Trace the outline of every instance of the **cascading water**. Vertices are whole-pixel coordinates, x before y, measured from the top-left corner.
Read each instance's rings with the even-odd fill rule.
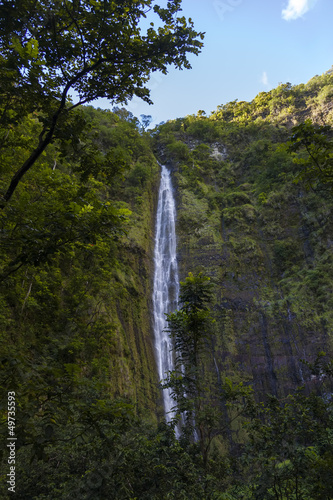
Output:
[[[171,339],[165,329],[167,325],[165,313],[173,312],[177,306],[179,291],[178,269],[176,255],[176,243],[175,220],[176,214],[170,174],[166,167],[162,166],[158,202],[156,222],[155,251],[154,255],[155,267],[153,293],[153,304],[154,326],[155,344],[158,372],[160,380],[166,378],[168,371],[173,370],[174,364]],[[163,389],[163,397],[166,419],[169,422],[172,417],[171,409],[174,405],[170,389]]]

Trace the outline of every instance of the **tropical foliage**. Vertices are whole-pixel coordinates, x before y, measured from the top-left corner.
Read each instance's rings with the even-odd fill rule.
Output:
[[[151,71],[166,72],[169,65],[188,68],[187,54],[200,52],[202,35],[179,14],[181,1],[172,0],[165,9],[149,1],[87,2],[4,1],[1,10],[0,91],[0,191],[2,195],[0,219],[0,272],[1,498],[11,498],[8,483],[9,394],[15,393],[15,498],[23,499],[195,499],[329,500],[333,497],[332,362],[332,167],[333,76],[330,71],[303,85],[282,84],[248,102],[235,101],[220,106],[208,116],[202,109],[198,114],[167,122],[149,131],[150,116],[141,115],[141,122],[121,106],[106,111],[83,105],[103,96],[118,104],[135,96],[151,101],[146,86]],[[156,157],[172,169],[178,208],[177,227],[181,289],[178,310],[168,315],[168,327],[176,348],[175,370],[162,382],[173,390],[177,416],[169,426],[164,421],[152,344],[151,311],[154,227],[159,168]],[[144,32],[140,23],[147,16],[153,24]]]

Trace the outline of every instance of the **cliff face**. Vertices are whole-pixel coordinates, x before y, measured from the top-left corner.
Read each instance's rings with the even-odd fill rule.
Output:
[[[37,379],[30,367],[44,380],[38,391],[46,394],[50,385],[71,370],[71,378],[77,377],[78,385],[99,380],[106,384],[108,395],[124,397],[152,415],[158,413],[159,396],[152,328],[152,292],[154,229],[159,176],[159,167],[152,153],[150,140],[154,141],[155,154],[172,169],[178,209],[177,234],[181,279],[190,271],[204,270],[216,284],[215,314],[216,330],[211,348],[214,362],[210,369],[223,377],[252,384],[259,395],[266,393],[284,395],[303,382],[310,387],[321,382],[312,378],[301,359],[312,361],[320,351],[332,354],[332,195],[326,183],[316,182],[309,187],[299,172],[308,155],[305,149],[292,154],[286,146],[293,126],[309,118],[319,124],[332,124],[333,75],[327,74],[301,86],[282,85],[269,93],[261,93],[250,103],[236,102],[221,106],[208,118],[202,113],[159,126],[149,137],[139,132],[139,124],[124,109],[114,113],[87,108],[85,112],[89,127],[77,144],[55,142],[21,187],[8,209],[1,214],[1,248],[0,321],[4,366],[9,385],[29,396]],[[38,137],[38,123],[31,116],[19,141],[23,157],[33,137]],[[15,158],[15,151],[7,147],[5,167],[1,187],[8,185]]]
[[[140,189],[140,200],[132,200],[129,206],[133,208],[134,225],[130,227],[126,236],[118,243],[116,254],[117,264],[110,276],[111,285],[115,292],[112,300],[105,304],[105,308],[109,316],[113,318],[116,347],[110,354],[109,361],[110,392],[114,396],[126,397],[131,401],[136,403],[141,410],[147,410],[152,416],[157,410],[157,403],[159,396],[152,328],[152,287],[155,220],[159,172],[156,164],[153,179]]]
[[[221,107],[208,118],[201,114],[170,122],[160,127],[157,137],[156,150],[173,171],[178,207],[177,235],[181,277],[185,277],[189,271],[204,271],[216,284],[215,316],[217,323],[212,350],[215,360],[214,370],[235,381],[242,380],[252,385],[260,399],[266,392],[283,397],[303,383],[309,388],[320,387],[320,378],[312,377],[302,360],[313,361],[319,352],[332,353],[332,284],[333,280],[332,217],[332,195],[327,186],[317,183],[306,190],[305,182],[299,181],[300,161],[294,162],[295,156],[287,148],[286,143],[291,134],[291,127],[309,117],[319,120],[320,125],[332,123],[331,102],[332,76],[328,74],[311,80],[306,86],[281,86],[270,93],[259,94],[252,103],[232,103]],[[301,151],[300,158],[306,158],[306,151]]]
[[[16,395],[17,490],[22,498],[71,498],[73,494],[88,498],[199,498],[229,496],[235,498],[271,497],[273,490],[307,498],[332,498],[332,415],[329,383],[319,370],[312,376],[305,361],[313,361],[321,351],[332,357],[333,209],[332,189],[333,147],[332,126],[333,77],[329,72],[303,86],[282,85],[270,92],[260,94],[250,103],[228,103],[207,118],[204,113],[162,124],[148,136],[134,117],[122,108],[114,113],[88,108],[77,119],[75,137],[56,139],[22,182],[0,216],[0,384],[2,395],[2,451],[7,449],[9,422],[7,414]],[[197,362],[196,369],[173,379],[178,395],[191,394],[183,401],[195,417],[200,442],[193,444],[190,420],[183,439],[177,441],[168,426],[154,425],[163,412],[153,345],[152,312],[153,255],[156,207],[160,169],[151,149],[153,142],[156,154],[172,171],[178,211],[177,227],[179,268],[182,280],[189,272],[204,271],[215,284],[212,316],[215,323],[200,309],[191,333],[210,341],[191,345],[201,353],[186,359]],[[30,115],[0,150],[3,165],[0,190],[6,190],[18,156],[26,157],[40,134],[41,125]],[[268,392],[282,399],[267,398],[267,406],[256,405],[240,382],[254,387],[256,399],[263,400]],[[320,397],[306,397],[300,392],[290,398],[283,397],[301,385],[318,391]],[[1,475],[8,476],[8,453],[0,453]],[[0,484],[0,498],[8,498],[6,480]],[[245,409],[247,425],[242,426]],[[330,378],[332,365],[325,370]]]
[[[180,266],[183,278],[189,270],[203,270],[215,281],[217,291],[215,312],[218,323],[214,346],[214,354],[220,372],[228,376],[248,380],[259,394],[267,392],[280,396],[286,394],[302,383],[310,383],[307,371],[300,360],[313,361],[319,351],[331,352],[330,333],[332,325],[330,316],[331,302],[330,291],[332,256],[332,249],[329,240],[332,228],[329,216],[319,239],[316,230],[309,231],[305,222],[314,218],[314,212],[322,210],[328,215],[331,211],[322,200],[296,192],[288,192],[278,203],[269,201],[263,206],[258,206],[251,195],[244,205],[244,198],[228,208],[209,210],[202,200],[198,200],[196,220],[206,214],[201,229],[187,232],[182,225],[186,196],[179,188],[179,224],[178,229]],[[314,205],[311,211],[309,206],[311,198]],[[244,195],[247,191],[239,191],[239,196]]]
[[[23,412],[28,411],[28,418],[34,418],[27,402],[37,390],[40,395],[48,394],[54,384],[67,384],[66,377],[73,381],[71,389],[64,392],[75,401],[77,391],[86,385],[101,384],[108,397],[122,397],[155,418],[158,396],[158,378],[156,373],[150,313],[151,309],[155,220],[159,174],[159,167],[151,151],[147,139],[139,130],[138,122],[124,110],[113,113],[87,107],[81,119],[87,122],[77,148],[69,141],[65,144],[55,141],[47,155],[23,181],[9,206],[1,213],[0,230],[0,332],[2,371],[9,387],[21,397]],[[22,154],[38,134],[38,125],[32,117],[27,122],[22,142]],[[6,151],[8,165],[15,165],[15,153],[9,147]],[[8,185],[11,173],[9,169],[2,178],[1,187]],[[36,414],[41,410],[36,400]],[[50,413],[59,411],[53,407]]]

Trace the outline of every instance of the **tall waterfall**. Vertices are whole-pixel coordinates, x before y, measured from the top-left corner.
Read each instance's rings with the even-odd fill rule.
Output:
[[[165,317],[165,313],[173,312],[177,306],[179,291],[178,269],[176,257],[175,206],[170,175],[166,167],[162,166],[160,186],[159,191],[156,224],[155,249],[154,257],[155,265],[153,295],[154,328],[156,355],[158,371],[160,380],[165,378],[169,370],[173,370],[174,366],[172,347],[172,343],[167,332],[164,331],[167,324]],[[170,389],[163,389],[163,396],[165,412],[167,421],[171,420],[172,416],[169,412],[174,405]]]

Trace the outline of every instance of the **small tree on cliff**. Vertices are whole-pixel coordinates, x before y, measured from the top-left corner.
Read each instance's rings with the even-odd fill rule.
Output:
[[[208,407],[204,404],[205,396],[204,358],[206,350],[207,342],[213,332],[213,325],[214,321],[211,315],[210,307],[212,302],[214,285],[209,278],[201,273],[197,275],[189,274],[185,281],[180,283],[180,309],[167,315],[168,328],[173,340],[176,358],[175,363],[175,370],[170,373],[165,387],[171,387],[173,391],[173,396],[177,406],[178,413],[183,415],[185,420],[182,433],[189,438],[195,438],[199,440],[202,454],[205,463],[210,442],[209,429],[210,429],[209,420],[213,417],[207,413]]]
[[[173,340],[175,352],[175,370],[171,371],[163,387],[172,389],[172,395],[176,403],[177,416],[174,422],[175,426],[181,414],[183,418],[182,434],[185,440],[192,442],[198,441],[200,448],[204,469],[208,467],[208,458],[213,438],[222,435],[229,429],[231,420],[225,413],[225,406],[232,407],[232,420],[237,419],[243,412],[247,401],[251,396],[251,389],[243,386],[242,382],[235,384],[225,376],[223,383],[218,379],[214,380],[215,370],[210,371],[210,367],[214,366],[214,361],[211,357],[211,337],[216,334],[215,327],[215,321],[211,313],[214,291],[214,284],[201,271],[198,275],[189,274],[185,281],[180,283],[180,308],[173,313],[167,315],[168,328]]]
[[[329,125],[321,126],[314,124],[308,119],[293,128],[291,137],[287,144],[287,150],[293,154],[293,161],[300,168],[295,178],[295,182],[303,182],[306,188],[327,187],[332,193],[333,185],[333,150],[332,129]]]

